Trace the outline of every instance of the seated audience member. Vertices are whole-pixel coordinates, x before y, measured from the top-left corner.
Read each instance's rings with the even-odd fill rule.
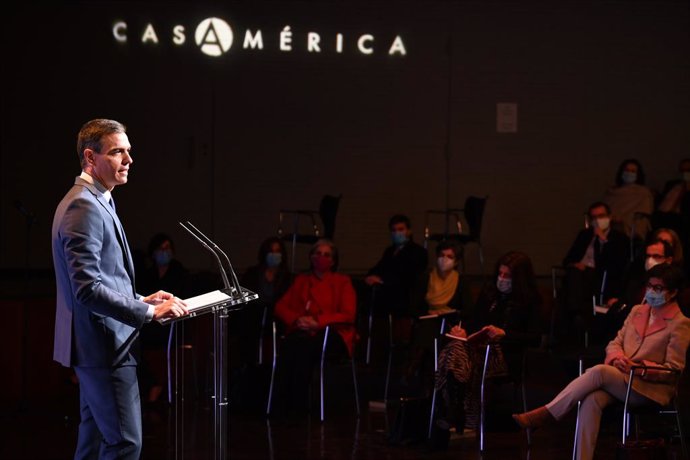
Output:
[[[610,298],[607,303],[608,310],[605,315],[601,316],[601,320],[595,323],[595,335],[603,337],[607,341],[611,340],[622,325],[632,306],[637,305],[643,302],[646,288],[647,272],[653,267],[660,264],[665,264],[675,265],[673,249],[668,242],[658,239],[652,241],[645,246],[645,259],[630,264],[623,278],[622,288],[619,296]],[[682,296],[678,296],[679,303]]]
[[[688,245],[688,231],[690,228],[690,195],[688,192],[690,189],[690,159],[687,158],[680,161],[678,169],[680,178],[668,181],[665,185],[657,204],[657,209],[654,215],[654,222],[656,227],[667,227],[676,231],[681,238],[683,245]]]
[[[189,297],[189,274],[187,270],[175,257],[175,249],[173,241],[170,236],[164,233],[158,233],[153,236],[149,243],[148,250],[148,259],[146,265],[136,274],[137,288],[145,292],[155,292],[159,290],[178,293],[181,298]],[[170,326],[164,326],[157,322],[153,321],[144,325],[140,333],[140,340],[143,360],[138,369],[142,390],[146,402],[154,402],[158,400],[167,379],[166,368],[166,349],[169,336]]]
[[[624,401],[631,365],[660,366],[680,371],[684,369],[688,344],[690,340],[690,320],[682,314],[676,300],[683,276],[679,268],[666,264],[662,264],[649,269],[645,297],[645,303],[634,307],[616,337],[608,344],[604,363],[591,368],[564,388],[550,403],[529,412],[512,415],[522,428],[533,429],[563,418],[580,400],[580,421],[577,425],[576,441],[578,459],[592,459],[595,450],[602,411],[605,407],[617,401]],[[675,381],[670,374],[644,368],[637,370],[630,396],[630,403],[634,406],[668,404],[676,391]]]
[[[266,327],[270,325],[275,304],[289,288],[292,278],[288,265],[287,253],[283,242],[278,237],[271,237],[264,240],[260,245],[257,258],[257,264],[247,269],[239,282],[242,286],[258,294],[259,298],[251,303],[245,308],[232,313],[231,330],[236,333],[239,339],[237,359],[244,364],[251,364],[256,362],[258,358],[258,341],[262,332],[262,323],[264,312],[266,310]]]
[[[412,240],[411,224],[409,218],[403,215],[393,215],[389,221],[389,228],[391,233],[392,245],[386,248],[381,258],[369,272],[364,282],[369,286],[376,287],[376,306],[380,306],[387,312],[392,312],[397,315],[408,316],[409,312],[411,290],[415,282],[427,267],[427,255],[426,250]]]
[[[285,338],[280,346],[277,374],[281,386],[279,394],[284,403],[294,405],[289,409],[301,411],[308,407],[308,387],[314,367],[320,359],[325,327],[332,325],[327,347],[330,356],[352,356],[356,334],[354,323],[356,314],[356,296],[349,276],[337,273],[338,261],[338,252],[336,247],[331,241],[323,239],[315,243],[310,252],[311,271],[296,276],[293,283],[282,298],[276,303],[274,315],[285,330]]]
[[[677,232],[672,229],[663,227],[655,229],[651,236],[651,241],[658,240],[666,241],[671,247],[673,251],[673,265],[683,268],[685,263],[683,244]]]
[[[435,384],[440,396],[439,418],[460,432],[464,429],[473,429],[478,425],[479,403],[479,389],[484,356],[484,344],[493,343],[486,376],[519,375],[524,347],[528,345],[538,345],[540,341],[540,314],[542,299],[537,289],[533,266],[528,256],[522,252],[511,251],[502,256],[497,262],[493,282],[482,289],[475,306],[473,316],[467,323],[466,329],[459,325],[453,328],[449,334],[458,337],[467,338],[468,333],[479,332],[477,340],[466,341],[453,339],[441,350]],[[438,427],[446,424],[437,422]]]
[[[458,270],[459,264],[462,254],[462,247],[453,241],[441,241],[436,248],[437,257],[435,267],[420,277],[413,293],[411,311],[418,318],[413,327],[409,359],[405,376],[408,382],[428,370],[429,382],[422,382],[422,390],[431,385],[433,369],[433,340],[440,330],[440,319],[428,317],[432,315],[446,315],[446,321],[458,323],[458,315],[465,318],[471,309],[471,298],[469,289]]]
[[[602,298],[604,302],[613,297],[619,297],[623,273],[627,265],[629,256],[629,241],[625,234],[610,227],[610,210],[604,202],[595,202],[589,208],[588,213],[590,227],[580,231],[563,261],[563,265],[566,269],[564,281],[564,295],[565,309],[568,317],[563,319],[579,318],[588,330],[593,314],[592,299],[594,295],[598,304]],[[599,291],[604,283],[603,293]]]
[[[612,219],[612,227],[623,232],[629,237],[644,241],[647,234],[651,229],[650,219],[654,210],[654,196],[650,189],[645,186],[645,175],[641,164],[636,159],[627,159],[621,163],[616,174],[615,185],[606,191],[603,200],[609,207]],[[645,214],[646,218],[635,219],[635,213]],[[635,225],[635,234],[631,236],[633,221]]]

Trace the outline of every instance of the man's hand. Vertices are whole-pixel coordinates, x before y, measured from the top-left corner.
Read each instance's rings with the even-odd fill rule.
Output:
[[[377,275],[371,275],[366,277],[364,281],[369,286],[371,286],[379,284],[383,284],[383,282],[382,278]]]
[[[143,298],[142,300],[147,303],[153,305],[157,305],[161,303],[174,297],[172,294],[162,290],[161,290],[148,296]]]
[[[169,294],[171,296],[166,300],[160,299],[161,303],[155,304],[153,319],[156,320],[167,318],[175,318],[186,315],[188,312],[186,304],[180,299]]]

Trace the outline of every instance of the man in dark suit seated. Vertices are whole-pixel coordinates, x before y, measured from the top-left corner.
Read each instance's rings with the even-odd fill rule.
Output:
[[[412,240],[412,235],[410,219],[403,215],[395,215],[389,219],[389,227],[391,234],[392,244],[386,248],[381,258],[369,272],[365,280],[366,285],[377,288],[376,297],[376,305],[382,307],[387,312],[392,312],[397,315],[406,316],[410,314],[410,297],[411,291],[417,280],[425,270],[427,266],[427,254],[424,248]]]
[[[52,228],[52,248],[57,287],[54,359],[66,367],[73,367],[79,380],[80,394],[80,422],[75,459],[123,459],[136,460],[140,457],[142,438],[141,409],[136,370],[137,359],[132,352],[140,328],[147,322],[164,318],[178,317],[187,313],[185,303],[164,290],[144,297],[135,292],[133,260],[122,225],[115,211],[112,192],[115,187],[127,183],[132,160],[131,147],[123,125],[113,120],[97,119],[86,123],[79,132],[77,147],[82,173],[57,207]]]
[[[563,290],[564,305],[567,319],[576,319],[579,325],[586,330],[590,329],[593,316],[593,295],[597,304],[604,304],[610,298],[619,296],[622,278],[629,259],[629,239],[624,233],[610,228],[611,216],[610,208],[604,202],[595,202],[588,208],[589,227],[580,231],[563,261],[563,265],[566,269]]]

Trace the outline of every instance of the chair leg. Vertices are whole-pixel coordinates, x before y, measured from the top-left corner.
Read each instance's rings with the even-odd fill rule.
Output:
[[[674,403],[673,401],[674,406],[676,422],[677,426],[678,434],[680,438],[681,446],[682,458],[688,459],[688,452],[687,448],[686,439],[683,433],[681,420],[680,418],[680,414],[678,406],[677,398],[674,398]]]
[[[384,402],[388,402],[388,396],[390,381],[392,367],[393,347],[393,323],[392,314],[388,314],[388,319],[389,339],[388,360],[386,376],[384,392]]]
[[[435,412],[435,408],[437,392],[435,385],[432,394],[432,398],[430,411],[430,415],[428,427],[428,434],[426,438],[431,439],[432,433],[433,423]]]
[[[324,365],[326,348],[330,327],[331,326],[326,326],[325,330],[321,356],[320,367],[320,421],[323,422],[324,420]]]
[[[351,361],[352,372],[353,378],[354,392],[357,416],[360,416],[360,405],[359,400],[358,385],[356,373],[356,368],[354,356],[352,356]]]
[[[273,348],[273,355],[271,377],[266,411],[266,415],[269,416],[272,408],[272,399],[274,387],[275,376],[277,357],[276,332],[276,326],[275,321],[272,326]]]
[[[486,348],[484,360],[484,364],[482,373],[480,391],[480,421],[479,425],[480,435],[480,453],[484,453],[484,439],[485,417],[485,391],[486,375],[488,363],[490,352],[490,345],[487,345]]]
[[[573,446],[572,456],[572,460],[577,460],[578,435],[580,420],[580,413],[581,401],[578,401],[576,411],[576,421],[574,437]],[[583,371],[583,367],[584,363],[581,357],[578,361],[578,372],[581,377]]]

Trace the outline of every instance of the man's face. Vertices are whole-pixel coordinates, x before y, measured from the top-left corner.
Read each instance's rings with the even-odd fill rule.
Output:
[[[605,207],[601,206],[599,206],[590,210],[590,220],[594,221],[596,219],[609,217]]]
[[[664,246],[660,243],[655,244],[651,244],[647,246],[646,251],[645,268],[648,269],[656,265],[663,263],[672,263],[673,257],[666,257],[664,254]]]
[[[85,171],[97,180],[109,190],[112,190],[115,186],[127,183],[129,169],[133,161],[130,154],[131,148],[127,135],[124,133],[113,133],[102,138],[102,148],[101,152],[96,152],[90,149],[85,149],[84,154],[87,164]]]
[[[392,234],[393,233],[404,233],[406,237],[410,237],[411,232],[409,228],[405,223],[401,222],[393,224],[390,228]]]

